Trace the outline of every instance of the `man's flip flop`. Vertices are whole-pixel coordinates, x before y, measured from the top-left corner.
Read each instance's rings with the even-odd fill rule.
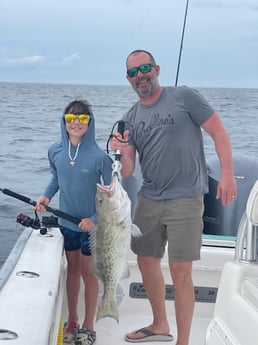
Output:
[[[141,342],[160,341],[171,341],[173,340],[173,336],[169,334],[170,335],[160,334],[156,333],[146,328],[141,328],[134,333],[142,332],[145,336],[138,338],[137,339],[128,337],[128,335],[125,336],[125,340],[128,342],[132,342],[136,343]]]

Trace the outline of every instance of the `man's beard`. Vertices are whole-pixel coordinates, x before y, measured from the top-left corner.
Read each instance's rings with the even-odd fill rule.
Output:
[[[151,80],[149,80],[149,84],[148,87],[144,88],[141,87],[141,85],[134,85],[133,87],[135,91],[141,99],[142,98],[146,98],[152,96],[157,87],[158,82]]]

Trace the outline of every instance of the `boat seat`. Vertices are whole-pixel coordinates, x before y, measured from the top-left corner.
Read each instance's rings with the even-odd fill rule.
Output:
[[[246,214],[248,219],[254,226],[258,226],[258,180],[257,180],[254,185],[250,193],[247,201],[246,210]]]
[[[250,277],[252,278],[248,278],[244,279],[241,285],[241,296],[246,300],[258,311],[258,278]]]

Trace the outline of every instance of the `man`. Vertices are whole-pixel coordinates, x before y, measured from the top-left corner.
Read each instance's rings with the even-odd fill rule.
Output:
[[[128,129],[124,134],[124,143],[119,133],[115,133],[111,141],[111,149],[121,151],[122,176],[127,177],[134,173],[136,152],[138,150],[143,179],[143,183],[140,190],[134,216],[134,222],[142,231],[143,237],[136,240],[132,239],[131,247],[136,254],[146,293],[151,305],[153,314],[153,322],[149,325],[126,335],[125,339],[130,342],[156,341],[171,341],[174,337],[169,334],[170,330],[165,309],[165,287],[160,265],[167,242],[168,244],[169,267],[175,290],[175,310],[177,325],[177,345],[189,345],[189,340],[195,299],[192,278],[192,261],[200,259],[201,239],[203,227],[203,195],[208,192],[208,179],[201,131],[202,127],[213,139],[221,167],[221,178],[218,184],[217,197],[221,199],[223,205],[229,205],[237,195],[236,184],[233,173],[231,142],[218,115],[208,103],[197,91],[187,87],[161,87],[158,81],[160,68],[151,54],[143,50],[136,50],[129,54],[126,62],[127,68],[127,79],[139,97],[139,101],[126,113],[123,119],[130,124],[130,138]]]

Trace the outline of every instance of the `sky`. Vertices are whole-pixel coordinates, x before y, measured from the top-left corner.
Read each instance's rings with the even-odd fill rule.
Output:
[[[0,82],[25,82],[100,85],[127,85],[125,59],[132,50],[139,49],[149,50],[154,56],[161,69],[159,80],[162,85],[175,85],[186,4],[186,0],[0,0]],[[179,73],[178,84],[199,87],[221,87],[258,88],[258,0],[189,0]]]

